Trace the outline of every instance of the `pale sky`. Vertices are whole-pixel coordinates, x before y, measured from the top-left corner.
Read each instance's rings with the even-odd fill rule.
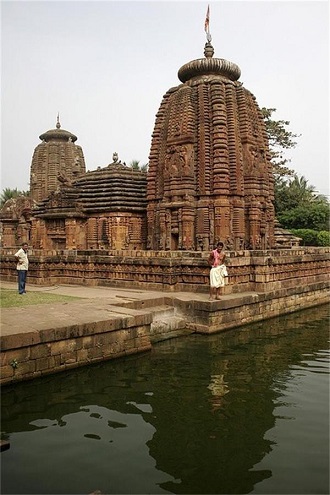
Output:
[[[84,153],[87,171],[112,163],[112,155],[115,150],[123,163],[138,159],[142,165],[148,162],[155,117],[166,90],[180,84],[177,74],[180,67],[191,60],[203,57],[205,40],[204,23],[208,2],[210,6],[210,29],[216,57],[236,63],[241,69],[240,81],[254,94],[260,107],[277,108],[273,118],[290,121],[289,131],[302,135],[295,150],[290,150],[291,167],[321,193],[329,195],[329,1],[267,1],[144,1],[29,1],[1,0],[1,98],[1,191],[5,188],[29,189],[30,166],[34,149],[40,142],[39,135],[55,127],[58,111],[62,128],[75,134]]]

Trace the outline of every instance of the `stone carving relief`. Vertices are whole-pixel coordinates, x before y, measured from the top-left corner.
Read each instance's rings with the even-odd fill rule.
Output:
[[[191,144],[185,145],[171,145],[167,150],[165,158],[164,176],[165,178],[176,177],[180,178],[185,177],[192,176],[193,174],[194,155],[193,148]]]
[[[259,148],[255,145],[248,144],[243,147],[245,168],[245,172],[249,175],[261,176],[268,173],[267,168],[267,161],[265,155],[265,150]]]

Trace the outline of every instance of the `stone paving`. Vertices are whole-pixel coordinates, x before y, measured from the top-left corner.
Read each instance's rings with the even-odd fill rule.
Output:
[[[186,302],[193,301],[205,302],[214,305],[221,304],[221,300],[209,303],[209,293],[171,292],[111,287],[91,287],[79,285],[66,285],[42,286],[27,284],[27,294],[23,296],[17,294],[17,297],[29,297],[29,292],[46,292],[76,297],[81,299],[68,301],[1,309],[1,335],[23,334],[33,331],[39,331],[60,326],[87,323],[108,319],[113,314],[131,314],[131,310],[143,310],[157,306],[164,305],[164,298]],[[17,290],[17,283],[1,281],[0,288]],[[234,299],[239,299],[246,295],[253,293],[223,295],[223,301]]]
[[[208,301],[208,294],[187,293],[183,292],[177,293],[147,290],[104,287],[92,287],[77,285],[69,285],[39,286],[27,284],[27,294],[23,296],[17,294],[17,297],[28,297],[30,292],[47,292],[51,294],[58,294],[80,298],[76,300],[2,309],[1,314],[1,336],[38,331],[61,326],[66,323],[70,325],[75,324],[88,323],[102,319],[108,319],[111,313],[130,313],[129,309],[141,309],[164,304],[164,297],[175,298],[185,301],[193,300]],[[5,282],[1,281],[0,287],[10,289],[17,290],[17,284],[13,282]]]

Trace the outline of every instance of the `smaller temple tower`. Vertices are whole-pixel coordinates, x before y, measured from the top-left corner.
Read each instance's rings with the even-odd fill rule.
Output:
[[[58,181],[66,182],[70,182],[85,174],[86,170],[85,162],[83,152],[80,146],[75,144],[77,137],[73,134],[61,128],[58,114],[55,129],[49,130],[38,137],[43,141],[35,149],[32,160],[30,175],[30,193],[33,200],[40,201],[48,197],[50,193],[56,190],[58,186]]]

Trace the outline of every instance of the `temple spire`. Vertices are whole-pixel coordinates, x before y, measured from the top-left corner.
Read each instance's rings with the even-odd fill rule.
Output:
[[[59,119],[59,111],[57,115],[57,119],[56,128],[58,129],[62,128],[61,127]]]
[[[205,22],[204,28],[206,33],[207,42],[205,43],[204,52],[204,56],[207,58],[212,58],[214,54],[214,49],[211,43],[212,38],[210,32],[209,26],[210,10],[209,5],[208,5]]]

